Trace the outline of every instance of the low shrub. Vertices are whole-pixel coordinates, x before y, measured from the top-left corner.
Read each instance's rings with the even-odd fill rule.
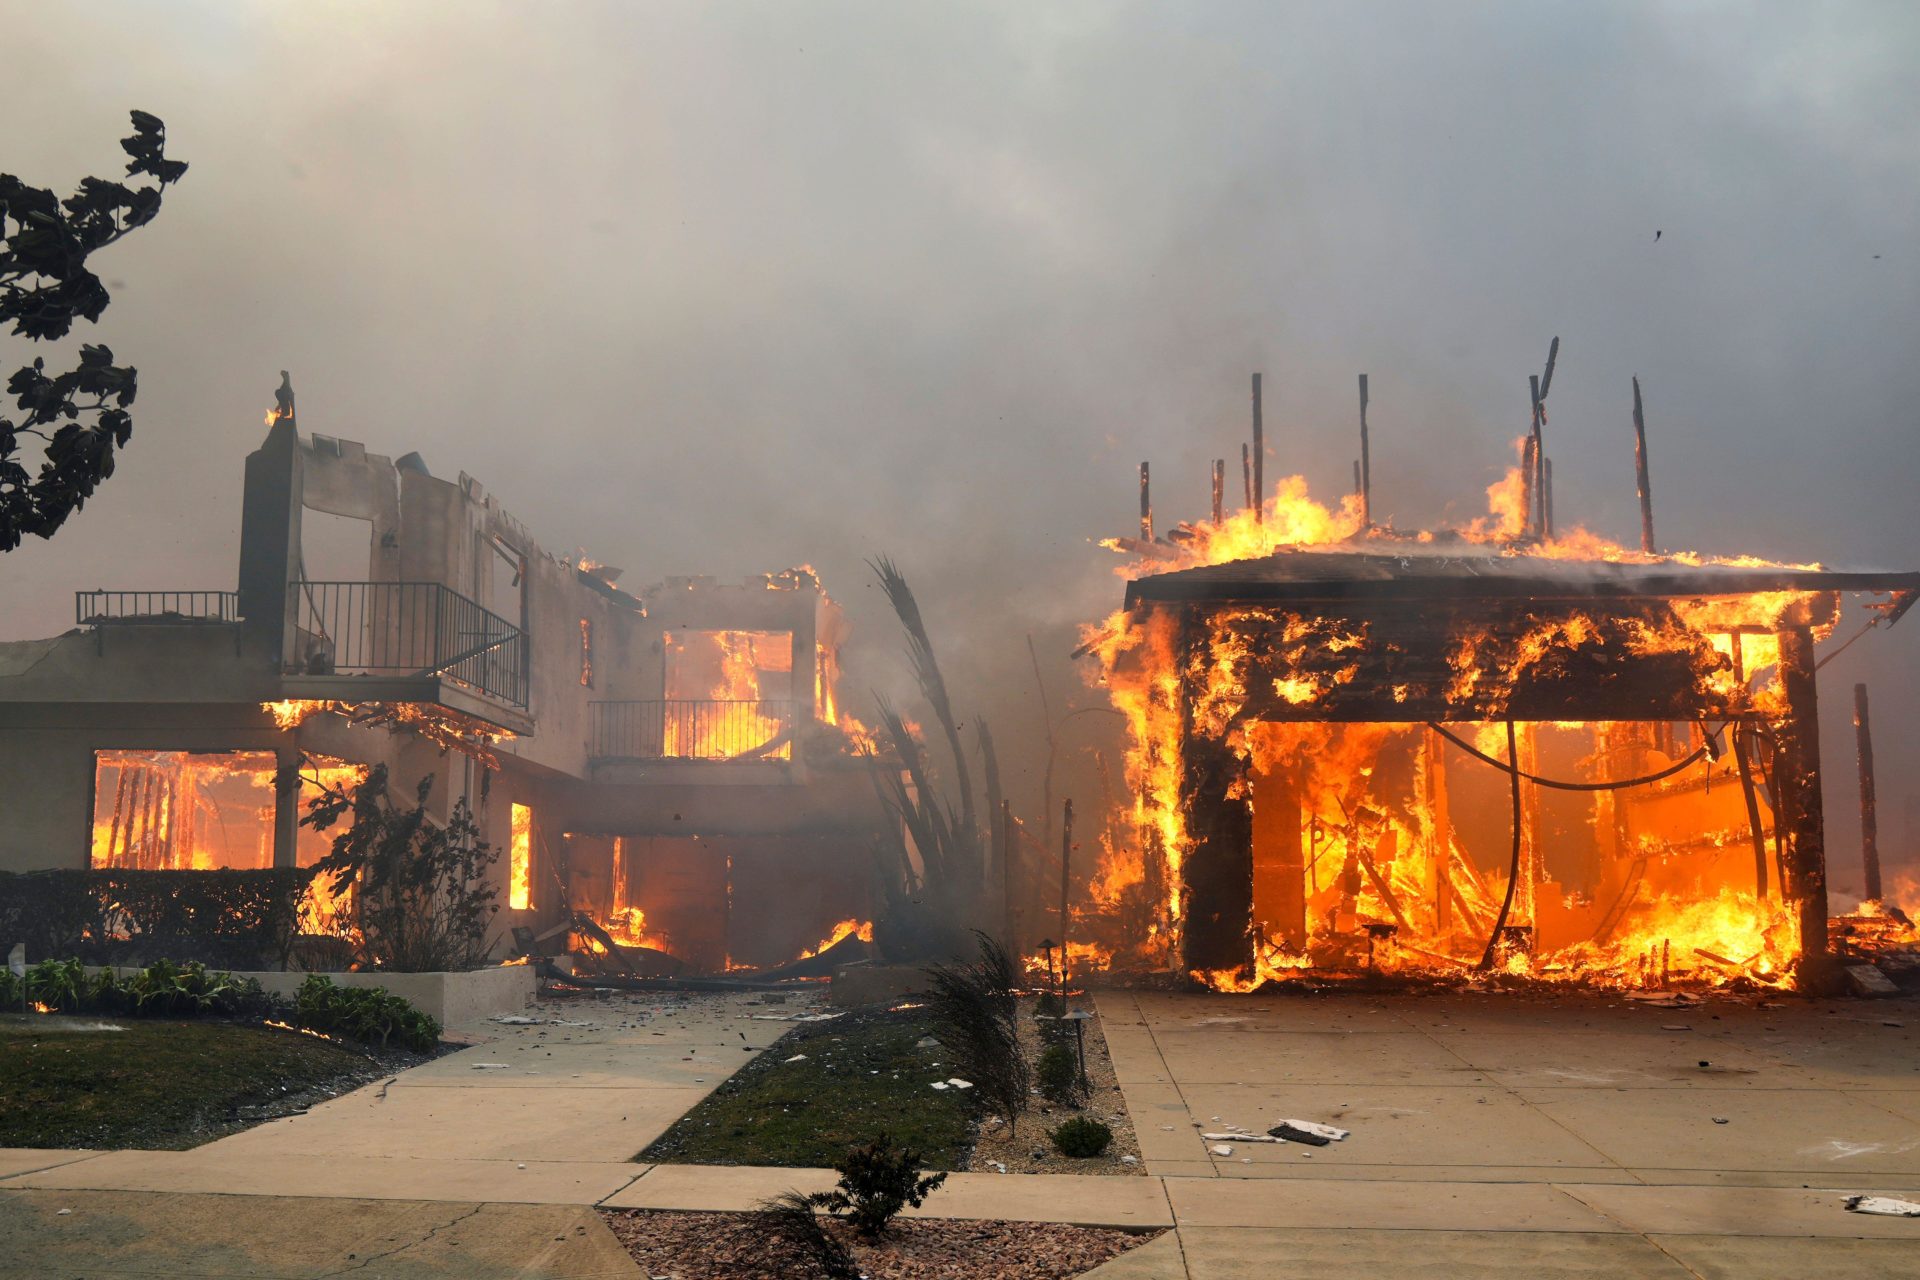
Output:
[[[1108,1149],[1113,1136],[1110,1128],[1102,1122],[1083,1116],[1075,1116],[1053,1130],[1050,1135],[1053,1146],[1063,1155],[1073,1158],[1090,1158],[1100,1156]]]
[[[768,1236],[781,1241],[801,1265],[828,1280],[858,1280],[862,1273],[848,1248],[827,1232],[814,1213],[817,1196],[809,1196],[796,1190],[790,1190],[758,1204],[755,1214],[757,1225]]]
[[[1075,1052],[1068,1044],[1054,1043],[1045,1048],[1038,1060],[1036,1071],[1039,1088],[1045,1097],[1056,1103],[1068,1103],[1074,1100],[1078,1092],[1079,1074]]]
[[[254,978],[209,970],[197,961],[178,965],[164,960],[118,977],[110,969],[91,969],[77,959],[42,961],[29,967],[22,979],[0,969],[0,1012],[32,1004],[50,1012],[165,1017],[201,1015],[281,1019],[306,1029],[384,1047],[391,1043],[415,1052],[430,1052],[437,1046],[441,1029],[437,1021],[384,989],[336,986],[324,975],[309,975],[290,1003],[268,994]]]
[[[191,961],[179,966],[164,960],[103,985],[120,1003],[123,1011],[144,1016],[175,1016],[208,1013],[265,1016],[274,1006],[256,979],[220,972],[209,972],[203,964]]]
[[[920,1152],[895,1145],[884,1131],[871,1142],[851,1147],[835,1166],[841,1177],[835,1190],[816,1195],[812,1200],[837,1217],[844,1215],[863,1236],[874,1237],[883,1233],[895,1215],[907,1206],[919,1207],[929,1193],[944,1183],[945,1171],[922,1177]]]
[[[91,965],[147,963],[169,956],[234,968],[284,967],[298,929],[299,912],[313,874],[311,869],[271,868],[255,870],[175,870],[59,869],[22,873],[0,873],[0,939],[25,943],[30,954],[71,956]]]
[[[1066,1011],[1064,1000],[1059,994],[1052,992],[1045,992],[1037,998],[1034,1014],[1035,1019],[1060,1019]]]
[[[299,1026],[330,1035],[338,1035],[385,1047],[390,1041],[415,1052],[429,1052],[438,1044],[441,1028],[437,1021],[383,988],[337,986],[326,975],[310,974],[295,994],[292,1022]]]

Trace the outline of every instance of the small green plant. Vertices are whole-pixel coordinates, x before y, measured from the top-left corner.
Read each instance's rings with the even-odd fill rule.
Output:
[[[77,959],[61,960],[47,959],[27,968],[24,978],[26,1000],[56,1012],[71,1013],[82,1012],[97,996],[99,985]]]
[[[1105,1123],[1083,1116],[1075,1116],[1053,1130],[1050,1135],[1053,1146],[1063,1155],[1073,1158],[1090,1158],[1103,1155],[1112,1141],[1112,1131]]]
[[[926,1196],[945,1182],[945,1171],[922,1177],[920,1152],[896,1145],[884,1131],[871,1142],[850,1147],[835,1167],[841,1176],[835,1190],[815,1195],[811,1202],[825,1208],[837,1218],[844,1215],[862,1236],[879,1237],[902,1208],[921,1205]]]
[[[139,1016],[172,1016],[210,1013],[225,1014],[265,1014],[271,1006],[257,980],[222,972],[209,972],[204,965],[196,961],[178,965],[162,960],[113,982],[105,972],[99,976],[109,979],[102,987],[103,1004],[109,1003]]]
[[[827,1232],[815,1214],[816,1196],[809,1196],[796,1190],[788,1191],[759,1203],[755,1214],[757,1224],[765,1234],[784,1243],[795,1259],[829,1280],[860,1280],[860,1269],[847,1247]]]
[[[1034,1014],[1036,1019],[1059,1019],[1065,1014],[1065,1005],[1061,995],[1051,992],[1045,992],[1037,998]]]
[[[1038,1085],[1043,1095],[1051,1101],[1064,1104],[1072,1102],[1078,1094],[1079,1073],[1074,1050],[1067,1044],[1055,1043],[1048,1046],[1040,1055],[1037,1066]]]
[[[327,1034],[340,1035],[383,1047],[391,1041],[416,1052],[429,1052],[437,1045],[441,1029],[439,1023],[404,1000],[380,988],[337,986],[326,975],[312,974],[296,990],[292,1020],[297,1026]]]

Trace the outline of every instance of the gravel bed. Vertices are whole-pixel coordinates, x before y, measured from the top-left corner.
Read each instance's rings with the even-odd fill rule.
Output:
[[[1092,1087],[1081,1107],[1062,1106],[1035,1095],[1013,1134],[995,1117],[988,1117],[979,1124],[966,1168],[976,1172],[999,1172],[1003,1164],[1007,1173],[1064,1173],[1118,1175],[1145,1175],[1145,1164],[1139,1158],[1139,1142],[1117,1080],[1098,1014],[1085,1025],[1086,1073]],[[1053,1128],[1075,1115],[1097,1119],[1110,1127],[1114,1137],[1106,1153],[1098,1158],[1070,1158],[1055,1151],[1048,1136]],[[1043,1045],[1030,1014],[1031,1002],[1023,1002],[1021,1028],[1022,1046],[1030,1061],[1037,1061]],[[1093,1012],[1091,1000],[1076,999],[1071,1006]]]
[[[842,1223],[823,1222],[829,1232],[849,1246],[867,1280],[1061,1280],[1081,1274],[1159,1235],[1111,1229],[990,1220],[900,1219],[880,1241],[867,1242]],[[798,1280],[815,1273],[746,1213],[603,1210],[605,1221],[647,1277],[674,1280]]]

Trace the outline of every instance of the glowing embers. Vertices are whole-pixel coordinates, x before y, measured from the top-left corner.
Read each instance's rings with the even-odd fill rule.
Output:
[[[261,869],[273,867],[276,757],[272,752],[217,752],[97,750],[91,864],[96,869],[165,870]]]
[[[509,889],[509,908],[515,910],[529,910],[531,906],[533,812],[528,806],[516,803],[511,805],[510,837],[508,851]]]
[[[790,632],[687,630],[668,631],[664,638],[664,698],[661,754],[670,758],[731,760],[745,758],[790,759],[792,755],[793,709],[793,638]]]

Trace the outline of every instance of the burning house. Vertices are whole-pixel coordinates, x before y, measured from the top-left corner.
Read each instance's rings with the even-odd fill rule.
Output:
[[[1216,463],[1214,518],[1154,537],[1143,469],[1142,537],[1112,544],[1135,555],[1122,609],[1086,635],[1101,684],[1128,722],[1136,840],[1110,848],[1092,889],[1091,953],[1118,950],[1230,991],[1314,969],[1455,975],[1488,970],[1627,987],[1682,980],[1817,985],[1825,976],[1829,927],[1815,674],[1846,595],[1870,595],[1866,625],[1895,622],[1920,594],[1920,573],[1862,573],[1653,553],[1649,507],[1644,550],[1629,552],[1583,532],[1553,533],[1532,440],[1518,469],[1490,490],[1496,515],[1461,532],[1402,534],[1370,519],[1365,481],[1336,509],[1313,502],[1296,476],[1261,504],[1223,513]]]
[[[634,594],[617,585],[620,571],[548,552],[475,479],[436,477],[416,454],[390,461],[351,441],[301,434],[283,410],[246,464],[238,579],[234,589],[78,591],[75,629],[59,637],[0,645],[0,868],[188,871],[312,866],[333,838],[298,822],[315,790],[385,764],[399,795],[433,774],[430,810],[443,818],[462,801],[496,849],[502,941],[542,939],[556,952],[585,921],[594,935],[655,948],[698,970],[780,963],[869,918],[870,847],[886,830],[860,728],[839,712],[834,685],[845,622],[810,570],[797,569],[733,585],[682,577]],[[313,934],[352,928],[351,908],[316,887],[301,926]]]

